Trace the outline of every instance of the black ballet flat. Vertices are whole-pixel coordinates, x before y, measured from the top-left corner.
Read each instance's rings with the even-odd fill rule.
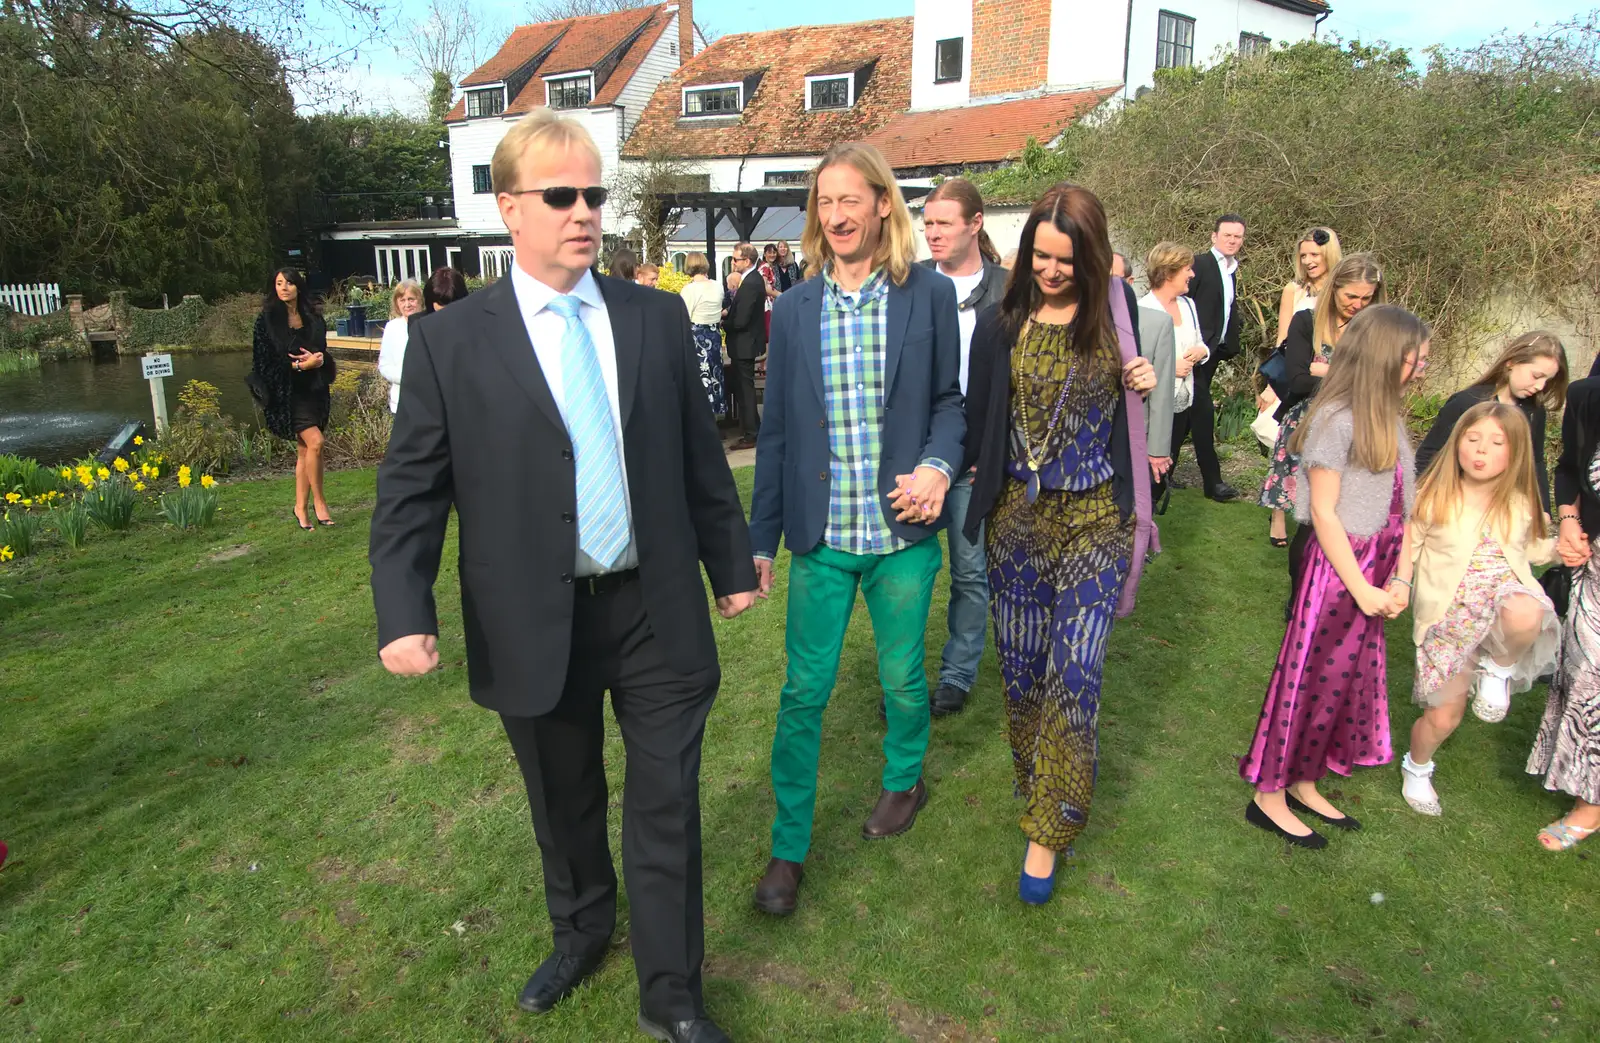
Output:
[[[1320,849],[1326,847],[1328,839],[1314,831],[1304,836],[1291,834],[1279,826],[1252,801],[1245,806],[1245,820],[1250,824],[1280,837],[1293,845],[1309,849]]]
[[[1348,831],[1357,831],[1362,828],[1360,821],[1348,815],[1338,818],[1333,818],[1316,811],[1297,799],[1292,794],[1286,793],[1287,804],[1293,811],[1309,814],[1336,828]]]

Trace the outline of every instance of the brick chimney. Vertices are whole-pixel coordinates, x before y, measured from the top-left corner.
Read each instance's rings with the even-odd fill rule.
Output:
[[[694,33],[692,0],[679,0],[678,7],[678,23],[679,61],[680,65],[689,61],[694,55]]]
[[[1030,90],[1044,85],[1048,77],[1051,0],[973,0],[972,45],[970,93],[973,98]]]

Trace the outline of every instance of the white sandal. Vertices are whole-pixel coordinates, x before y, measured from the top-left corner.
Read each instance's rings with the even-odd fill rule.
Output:
[[[1408,805],[1419,814],[1435,817],[1442,816],[1442,807],[1431,781],[1436,766],[1432,760],[1422,765],[1415,764],[1408,750],[1401,763],[1403,786],[1402,795]]]
[[[1472,703],[1473,714],[1486,723],[1497,723],[1503,721],[1508,712],[1511,699],[1510,687],[1515,668],[1501,666],[1485,655],[1481,662],[1476,694]]]

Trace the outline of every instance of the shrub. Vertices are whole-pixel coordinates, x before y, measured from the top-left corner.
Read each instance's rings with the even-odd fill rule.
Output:
[[[82,501],[89,516],[95,523],[106,529],[116,531],[125,530],[131,527],[137,503],[136,493],[132,480],[121,474],[111,473],[102,468],[97,473],[100,478],[83,492]]]
[[[219,503],[219,494],[209,475],[203,477],[199,484],[192,484],[186,468],[179,473],[179,488],[163,494],[160,499],[160,511],[170,524],[183,529],[207,527],[213,520]]]
[[[191,417],[220,416],[220,389],[206,381],[193,379],[186,382],[178,397],[182,407]]]
[[[23,557],[31,554],[36,536],[42,525],[42,518],[37,514],[24,508],[10,508],[0,518],[0,545],[9,545],[16,556]]]
[[[334,386],[335,406],[328,439],[328,447],[333,457],[342,463],[367,464],[380,461],[386,451],[392,428],[392,416],[388,407],[388,385],[373,371],[357,372],[353,368],[341,373]],[[352,379],[341,389],[347,375]]]
[[[197,326],[195,333],[195,345],[213,348],[238,348],[251,346],[254,322],[261,309],[261,295],[240,293],[223,298],[210,307]]]
[[[14,492],[23,497],[35,497],[59,489],[59,484],[54,471],[41,467],[35,459],[23,458],[10,454],[0,454],[0,494]]]
[[[227,472],[238,452],[241,434],[231,419],[222,414],[220,407],[220,390],[206,381],[190,380],[179,394],[180,410],[160,442],[161,449],[174,465],[187,465],[205,472]]]
[[[51,509],[50,516],[55,528],[69,547],[75,550],[82,548],[86,541],[89,513],[85,504],[77,498]]]
[[[690,282],[690,277],[679,272],[675,267],[664,265],[659,268],[658,288],[664,291],[675,293],[680,292],[684,286]]]

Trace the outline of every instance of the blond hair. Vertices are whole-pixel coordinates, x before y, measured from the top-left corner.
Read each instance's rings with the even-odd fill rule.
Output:
[[[706,254],[699,252],[690,252],[685,259],[685,274],[692,276],[699,274],[710,276],[710,264]]]
[[[1365,283],[1375,286],[1375,294],[1368,307],[1384,303],[1386,296],[1381,269],[1375,256],[1369,253],[1358,253],[1342,259],[1336,266],[1332,266],[1319,294],[1313,315],[1313,353],[1319,351],[1324,345],[1336,346],[1341,336],[1337,314],[1337,291],[1352,284]]]
[[[395,284],[392,289],[389,309],[391,317],[399,317],[398,304],[402,296],[411,296],[418,302],[419,308],[424,304],[424,294],[420,281],[413,279],[407,279]]]
[[[1289,452],[1302,454],[1306,439],[1320,413],[1332,408],[1348,408],[1352,414],[1353,438],[1348,460],[1370,472],[1392,470],[1397,464],[1403,402],[1402,374],[1407,357],[1417,352],[1432,336],[1427,324],[1402,307],[1384,304],[1365,308],[1350,321],[1329,364],[1329,370],[1308,411],[1290,439]]]
[[[806,259],[808,276],[815,276],[834,260],[834,253],[824,234],[817,208],[818,182],[821,173],[833,166],[846,165],[857,171],[874,190],[876,201],[888,196],[891,210],[884,220],[881,236],[872,259],[874,268],[884,268],[895,285],[903,285],[907,279],[916,254],[914,230],[909,211],[889,164],[875,147],[857,142],[834,145],[824,155],[812,174],[801,246]]]
[[[1483,523],[1492,527],[1501,541],[1522,545],[1535,535],[1533,505],[1541,503],[1535,474],[1530,427],[1520,408],[1491,399],[1469,408],[1455,424],[1448,439],[1420,480],[1413,516],[1427,525],[1450,524],[1463,506],[1462,475],[1459,460],[1459,445],[1466,432],[1483,419],[1493,420],[1503,432],[1508,450],[1507,468],[1495,481]],[[1519,519],[1522,523],[1521,531],[1515,531]]]
[[[600,152],[588,130],[578,121],[560,116],[555,110],[542,107],[535,109],[512,125],[495,149],[491,162],[491,184],[496,194],[519,191],[520,161],[529,149],[537,147],[542,151],[557,149],[568,151],[577,148],[587,153],[599,167],[603,167]]]
[[[1338,236],[1332,229],[1325,226],[1318,226],[1310,229],[1295,241],[1293,261],[1295,269],[1294,281],[1307,293],[1320,293],[1322,287],[1327,285],[1332,272],[1340,263],[1343,258],[1342,249]],[[1321,286],[1313,285],[1300,258],[1300,246],[1308,241],[1322,250],[1323,270]],[[1327,235],[1327,243],[1317,244],[1313,236],[1319,231]]]
[[[1178,243],[1170,241],[1164,241],[1155,245],[1147,255],[1146,268],[1148,283],[1151,290],[1159,288],[1176,276],[1193,263],[1194,254],[1191,249]]]

